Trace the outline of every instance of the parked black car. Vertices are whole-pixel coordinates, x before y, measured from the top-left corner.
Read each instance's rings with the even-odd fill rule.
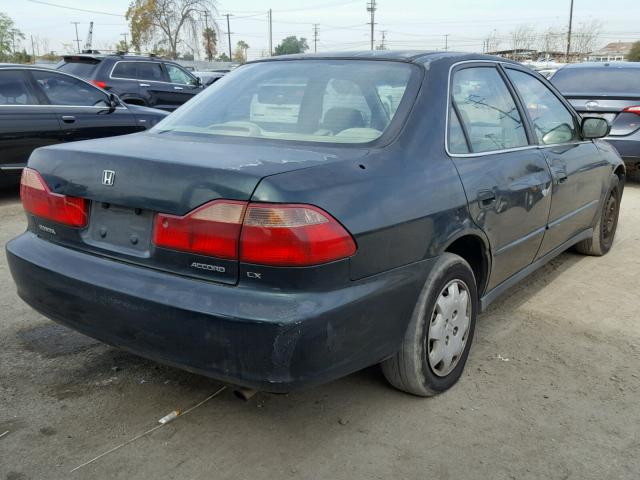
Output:
[[[203,87],[199,79],[178,64],[152,56],[142,56],[118,54],[80,54],[64,56],[62,61],[56,66],[57,69],[83,78],[105,90],[117,94],[125,103],[150,107],[172,111],[202,91]]]
[[[605,139],[617,149],[629,169],[640,170],[640,62],[614,62],[608,63],[594,62],[592,63],[570,64],[558,70],[552,78],[552,82],[564,95],[581,115],[604,117],[612,126],[611,134]]]
[[[84,333],[143,356],[254,389],[277,392],[325,382],[381,361],[388,381],[403,391],[426,396],[449,389],[460,377],[473,339],[476,315],[505,290],[572,245],[585,254],[603,255],[612,247],[625,175],[624,163],[609,144],[592,139],[605,136],[609,129],[605,119],[581,118],[545,78],[515,63],[483,55],[381,51],[282,57],[246,64],[148,132],[125,137],[37,149],[22,180],[22,196],[29,223],[28,231],[7,244],[8,261],[21,298],[44,315]]]
[[[138,132],[150,128],[167,115],[164,111],[122,104],[119,99],[80,79],[51,69],[4,64],[0,66],[0,154],[0,185],[15,184],[31,153],[35,148],[65,142],[98,138]]]

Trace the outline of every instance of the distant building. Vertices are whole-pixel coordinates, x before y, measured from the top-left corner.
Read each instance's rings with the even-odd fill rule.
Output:
[[[633,45],[633,42],[614,42],[608,44],[601,49],[593,52],[588,56],[588,61],[601,62],[624,61],[629,53]]]

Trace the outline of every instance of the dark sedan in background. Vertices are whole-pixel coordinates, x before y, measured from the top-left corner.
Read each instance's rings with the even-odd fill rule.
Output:
[[[640,62],[620,62],[602,63],[592,63],[570,64],[558,70],[553,76],[551,80],[581,115],[604,117],[612,126],[610,135],[606,138],[619,152],[630,171],[640,169]]]
[[[613,245],[625,175],[624,165],[612,146],[595,139],[608,135],[609,125],[602,118],[581,118],[546,79],[519,64],[494,57],[470,54],[378,51],[277,57],[244,65],[147,132],[123,137],[42,148],[33,153],[20,185],[29,230],[7,244],[8,262],[20,296],[39,312],[88,335],[139,354],[246,387],[278,392],[329,381],[381,361],[388,382],[402,390],[423,397],[447,390],[460,378],[471,347],[477,314],[505,290],[571,246],[588,255],[605,255]]]
[[[20,171],[26,164],[30,154],[35,148],[65,142],[113,136],[137,132],[150,128],[167,115],[164,111],[124,104],[119,99],[76,77],[49,69],[5,64],[0,66],[0,162],[0,185],[17,183]]]

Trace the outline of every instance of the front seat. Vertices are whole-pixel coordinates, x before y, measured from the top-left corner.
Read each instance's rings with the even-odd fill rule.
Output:
[[[328,130],[334,135],[335,135],[344,130],[352,128],[362,128],[366,127],[366,121],[361,111],[352,108],[338,107],[329,109],[325,114],[322,124],[322,128]]]

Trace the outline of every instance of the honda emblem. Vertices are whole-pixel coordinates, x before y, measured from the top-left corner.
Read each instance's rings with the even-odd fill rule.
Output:
[[[115,178],[115,171],[111,170],[104,170],[102,176],[102,184],[106,186],[111,186],[114,184]]]

